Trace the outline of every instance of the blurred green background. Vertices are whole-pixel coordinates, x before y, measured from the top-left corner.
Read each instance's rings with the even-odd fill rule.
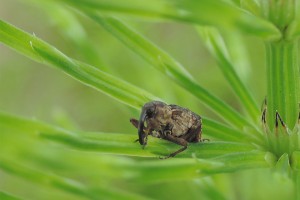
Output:
[[[58,70],[32,61],[0,44],[0,111],[36,119],[71,129],[86,131],[117,132],[137,135],[137,131],[129,123],[129,117],[138,117],[138,112],[99,92],[82,84]],[[204,107],[195,97],[166,78],[129,50],[103,29],[81,15],[71,15],[67,10],[40,2],[11,0],[0,2],[0,18],[20,28],[41,38],[71,57],[98,67],[103,70],[127,81],[150,92],[168,102],[187,107],[201,115],[219,120],[212,112]],[[289,180],[279,176],[275,176],[270,172],[262,170],[255,170],[220,175],[183,182],[141,184],[137,187],[125,179],[121,180],[116,179],[107,181],[100,176],[92,181],[103,181],[109,188],[113,185],[127,190],[132,190],[155,199],[194,199],[200,197],[204,199],[221,199],[225,197],[229,199],[265,199],[267,193],[269,199],[279,199],[289,196],[291,184]],[[192,26],[171,22],[156,22],[131,18],[126,18],[128,23],[183,64],[199,83],[226,102],[242,112],[238,103],[230,87],[218,69],[216,63],[207,50]],[[234,59],[239,54],[246,56],[244,60],[236,60],[237,66],[236,70],[259,104],[263,101],[266,92],[265,83],[264,50],[263,43],[259,39],[249,36],[242,37],[236,33],[225,33],[227,43]],[[77,197],[56,191],[53,193],[44,189],[37,190],[35,185],[9,175],[0,171],[0,187],[26,199],[77,199]],[[105,160],[124,158],[104,155],[96,155]],[[46,149],[37,149],[42,155],[48,153]],[[106,171],[95,166],[93,170]],[[84,182],[86,177],[78,177]]]

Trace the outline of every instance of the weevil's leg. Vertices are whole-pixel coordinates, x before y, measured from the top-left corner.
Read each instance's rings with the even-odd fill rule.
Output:
[[[137,119],[131,118],[130,121],[132,125],[136,128],[138,128],[138,125],[139,121]],[[137,139],[133,142],[137,142],[140,140],[138,139]]]
[[[275,133],[277,137],[278,135],[278,128],[279,122],[280,122],[286,133],[287,135],[288,131],[287,128],[284,122],[278,112],[279,111],[276,111],[275,124]]]
[[[163,157],[158,157],[161,159],[165,159],[176,156],[177,154],[187,149],[187,146],[183,146],[182,148],[172,153],[167,156]]]
[[[169,141],[177,144],[183,146],[182,148],[172,153],[167,156],[163,157],[160,157],[160,159],[165,159],[176,156],[179,153],[185,150],[186,148],[187,150],[188,143],[187,141],[181,138],[174,137],[174,136],[170,134],[166,134],[168,135],[165,135],[163,139],[165,139]]]
[[[137,119],[131,118],[130,121],[132,125],[136,128],[138,128],[139,121]]]

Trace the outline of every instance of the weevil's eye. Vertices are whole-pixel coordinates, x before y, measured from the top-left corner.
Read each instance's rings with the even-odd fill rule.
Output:
[[[146,114],[148,118],[150,118],[154,117],[155,111],[155,109],[153,108],[149,108],[148,110],[147,108]]]

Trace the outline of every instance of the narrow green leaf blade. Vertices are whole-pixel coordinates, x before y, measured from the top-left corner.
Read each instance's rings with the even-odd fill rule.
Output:
[[[20,198],[18,198],[10,194],[0,191],[0,199],[3,200],[20,200]]]
[[[90,188],[75,180],[64,178],[64,177],[51,174],[37,170],[31,168],[14,161],[0,157],[0,169],[6,172],[11,174],[22,178],[28,181],[35,183],[39,186],[45,187],[54,188],[80,196],[89,199],[99,199],[99,197],[106,199],[147,199],[142,196],[130,193],[114,188],[103,188],[99,187],[95,189]]]
[[[259,3],[255,0],[241,0],[240,2],[240,6],[244,9],[248,11],[257,16],[260,16],[261,9],[260,4],[257,4]]]
[[[217,59],[218,65],[224,76],[229,83],[246,110],[251,117],[254,122],[256,122],[260,114],[259,109],[257,105],[249,91],[241,80],[238,76],[234,69],[232,62],[230,60],[229,55],[222,37],[218,30],[214,28],[210,27],[197,27],[198,32],[203,40],[206,44],[212,55]]]
[[[285,38],[288,40],[293,40],[297,39],[300,35],[300,2],[298,1],[296,1],[295,12],[295,19],[291,22],[287,28],[285,35]]]
[[[93,195],[89,193],[86,187],[77,182],[66,179],[53,175],[45,174],[45,173],[30,169],[15,162],[2,158],[0,158],[0,169],[6,172],[16,176],[21,177],[29,181],[31,181],[45,186],[56,187],[59,189],[64,188],[63,190],[85,197],[92,199],[96,199],[96,197],[94,193]]]
[[[68,57],[54,47],[50,45],[33,35],[28,34],[21,30],[1,20],[0,23],[0,41],[15,50],[36,61],[44,63],[48,65],[54,66],[62,70],[69,75],[87,85],[101,91],[125,104],[133,107],[139,109],[147,102],[158,98],[145,91],[126,82],[85,63],[80,62]]]
[[[284,153],[278,160],[275,167],[276,171],[280,173],[286,177],[288,177],[289,173],[291,173],[291,168],[289,159],[289,155],[286,153]]]
[[[158,161],[148,161],[140,162],[138,165],[134,166],[129,165],[129,168],[136,170],[145,169],[145,172],[149,173],[151,179],[143,180],[142,178],[143,176],[138,177],[134,180],[147,181],[156,181],[157,179],[168,180],[173,180],[184,179],[194,177],[200,177],[209,175],[213,174],[222,173],[233,172],[239,170],[263,168],[269,168],[273,166],[266,162],[265,158],[268,153],[256,151],[246,152],[228,154],[219,157],[206,160],[202,159],[186,159],[188,158],[182,159],[181,158],[175,159],[165,160],[163,163]],[[171,166],[172,170],[169,170]],[[173,175],[176,174],[176,176]]]
[[[236,142],[240,141],[241,142],[249,140],[249,138],[242,132],[238,130],[236,130],[231,127],[227,126],[223,124],[206,118],[202,118],[203,126],[203,134],[204,139],[206,136],[212,137],[219,140],[224,141],[232,141]]]
[[[270,156],[268,152],[258,151],[250,151],[246,152],[241,152],[229,154],[211,159],[213,161],[221,162],[225,165],[219,169],[214,169],[211,171],[215,173],[218,172],[232,172],[238,170],[242,170],[254,168],[268,168],[273,166],[272,163],[268,162],[266,159]]]

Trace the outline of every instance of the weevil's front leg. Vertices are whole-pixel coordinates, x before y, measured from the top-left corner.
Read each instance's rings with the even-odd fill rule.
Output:
[[[137,119],[131,118],[130,121],[132,125],[136,128],[138,128],[139,121]],[[140,140],[138,139],[137,139],[133,142],[137,142]]]
[[[167,135],[164,135],[163,139],[164,139],[177,144],[183,146],[182,148],[172,153],[167,156],[163,157],[160,157],[160,159],[165,159],[176,156],[179,153],[185,150],[186,148],[187,150],[188,143],[187,141],[181,138],[175,137],[174,136],[170,134],[165,134]]]

